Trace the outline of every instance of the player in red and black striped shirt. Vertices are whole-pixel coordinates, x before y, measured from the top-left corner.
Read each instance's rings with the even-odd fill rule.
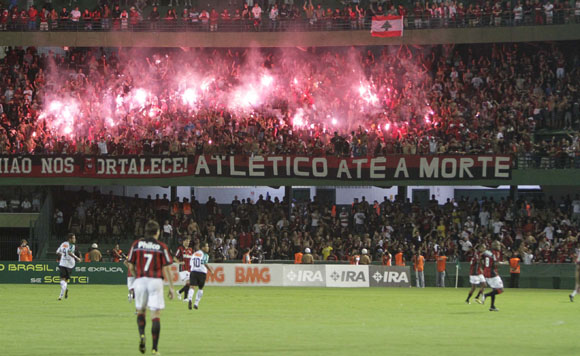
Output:
[[[181,266],[180,279],[185,282],[184,286],[178,291],[178,298],[181,298],[181,293],[184,293],[184,300],[186,299],[190,288],[189,282],[190,266],[190,262],[194,252],[190,245],[190,239],[185,239],[180,247],[179,246],[175,255]]]
[[[141,353],[145,353],[145,337],[144,333],[145,325],[145,315],[147,306],[151,311],[152,315],[152,322],[153,354],[158,354],[158,344],[160,329],[160,314],[165,305],[163,293],[163,279],[167,280],[169,284],[169,298],[173,300],[174,294],[173,285],[173,281],[169,267],[172,262],[171,255],[167,246],[158,240],[160,231],[158,223],[151,221],[145,225],[145,238],[135,241],[130,250],[128,257],[129,268],[131,272],[136,278],[133,286],[135,293],[135,302],[138,316],[137,320],[140,338],[139,349]]]
[[[481,266],[481,255],[479,255],[485,251],[485,245],[480,245],[473,251],[473,255],[470,260],[470,283],[472,286],[469,292],[466,300],[466,304],[470,304],[470,299],[474,292],[476,288],[480,287],[480,289],[475,299],[478,303],[482,303],[479,299],[483,293],[486,287],[486,283]]]
[[[486,301],[486,298],[491,297],[491,304],[490,311],[499,311],[495,306],[495,296],[502,293],[504,286],[498,271],[498,264],[508,264],[505,262],[501,262],[501,243],[498,241],[492,241],[492,251],[485,251],[482,256],[482,263],[487,285],[493,289],[492,292],[483,295],[482,302]]]

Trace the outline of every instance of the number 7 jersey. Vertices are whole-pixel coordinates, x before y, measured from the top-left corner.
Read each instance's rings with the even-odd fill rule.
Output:
[[[196,272],[207,273],[206,263],[207,264],[209,260],[209,255],[204,252],[205,251],[199,250],[193,254],[193,255],[190,261],[191,272]]]
[[[159,241],[154,238],[143,238],[145,239],[136,240],[131,247],[128,257],[128,262],[132,263],[135,267],[136,273],[136,278],[146,277],[163,279],[163,267],[169,265],[173,262],[168,247],[164,243]]]

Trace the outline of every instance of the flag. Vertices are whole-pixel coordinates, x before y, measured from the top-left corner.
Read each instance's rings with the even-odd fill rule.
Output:
[[[388,15],[386,16],[373,16],[372,18],[371,35],[377,37],[402,37],[403,33],[403,16]]]

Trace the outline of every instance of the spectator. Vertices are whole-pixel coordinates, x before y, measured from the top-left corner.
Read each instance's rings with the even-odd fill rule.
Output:
[[[89,251],[89,256],[90,262],[102,262],[102,255],[98,247],[98,244],[94,243],[93,243]]]
[[[32,210],[32,204],[28,198],[24,198],[24,199],[22,202],[20,207],[22,212],[31,212]]]
[[[445,286],[446,265],[447,257],[444,250],[440,250],[441,254],[437,256],[437,271],[436,286],[444,288]]]
[[[8,204],[7,200],[0,196],[0,212],[4,212],[8,211]]]
[[[32,262],[33,256],[32,257],[32,252],[28,244],[26,239],[22,239],[20,245],[17,249],[18,259],[19,262]]]
[[[306,248],[305,251],[305,252],[301,259],[301,264],[313,264],[314,262],[314,257],[312,256],[310,248]]]
[[[126,258],[126,256],[120,248],[119,244],[116,244],[114,248],[111,252],[112,258],[114,260],[112,261],[117,263]]]
[[[368,254],[368,250],[365,248],[364,247],[361,251],[361,255],[359,264],[362,265],[369,265],[371,264],[371,260]]]
[[[424,273],[424,261],[425,263],[424,255],[423,257],[419,251],[414,255],[413,260],[413,265],[416,276],[416,287],[419,288],[425,288]]]
[[[19,198],[15,197],[14,197],[10,199],[10,212],[19,212],[21,207],[21,203]]]
[[[261,22],[262,10],[258,3],[255,3],[253,8],[252,8],[251,12],[253,16],[253,23],[255,31],[259,31],[260,29]]]

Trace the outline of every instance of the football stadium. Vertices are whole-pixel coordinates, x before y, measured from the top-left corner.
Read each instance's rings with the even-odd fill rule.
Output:
[[[580,0],[415,1],[367,0],[99,0],[7,0],[0,2],[0,302],[2,355],[354,355],[579,355],[580,231]]]

